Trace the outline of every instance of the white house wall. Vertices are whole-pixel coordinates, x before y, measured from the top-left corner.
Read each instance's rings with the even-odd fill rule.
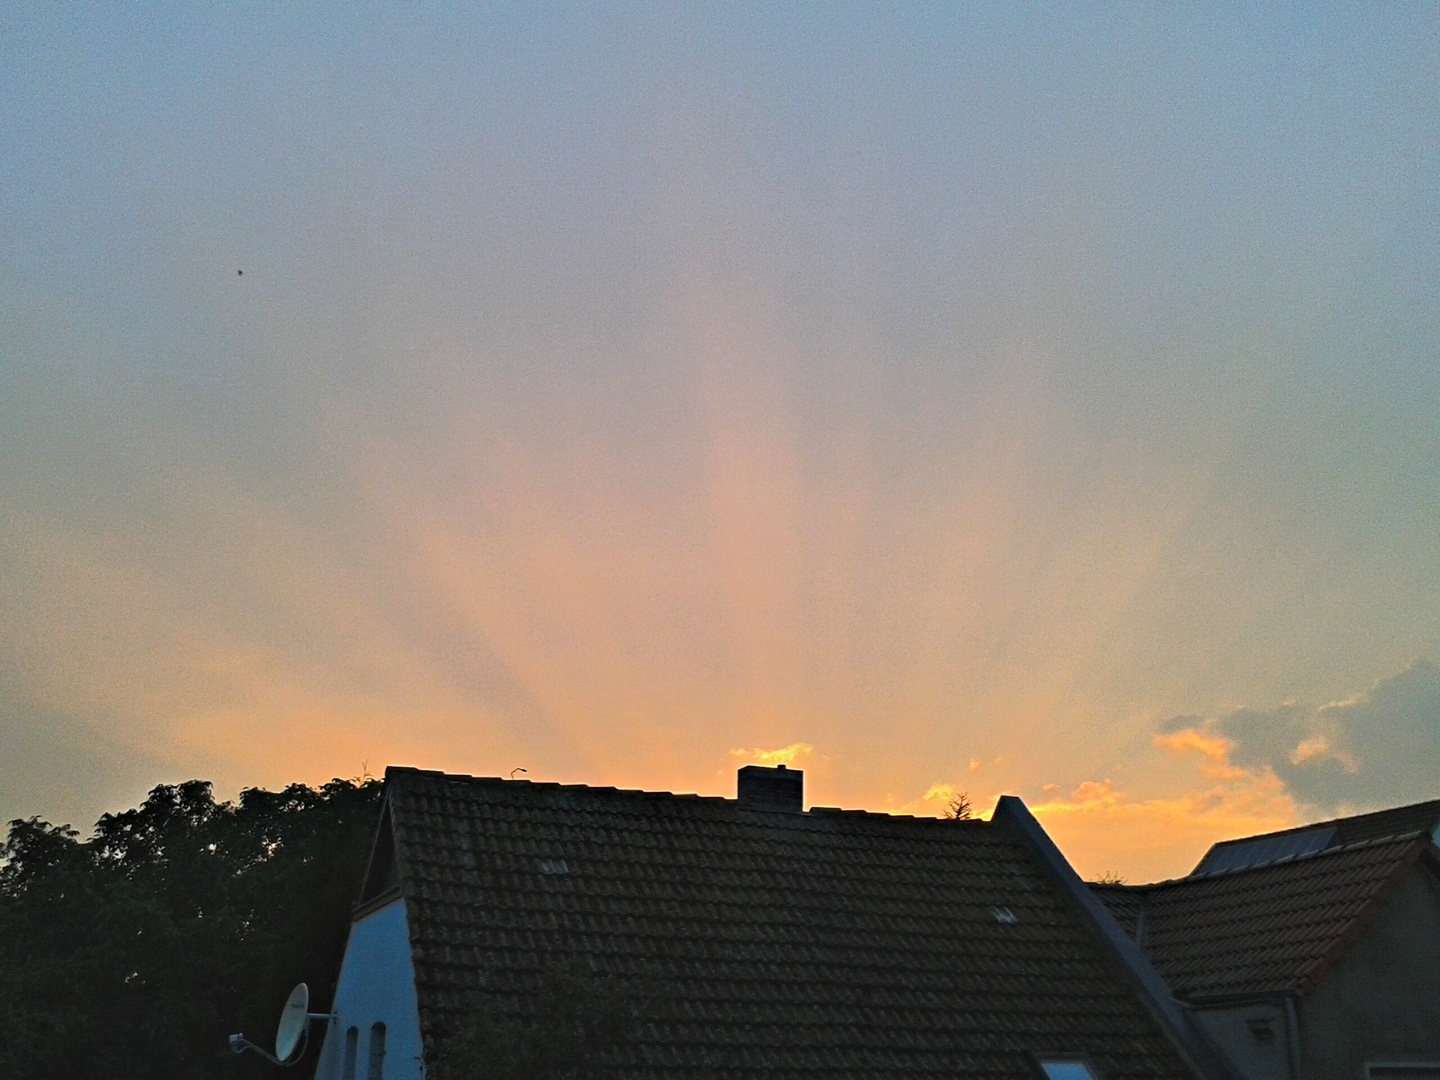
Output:
[[[368,1066],[371,1031],[377,1021],[387,1028],[382,1080],[419,1080],[424,1075],[414,974],[404,902],[399,899],[362,917],[352,924],[341,968],[332,1010],[338,1014],[327,1026],[315,1080],[352,1080],[344,1075],[346,1031],[353,1026],[358,1030],[358,1050],[354,1080],[369,1080]]]

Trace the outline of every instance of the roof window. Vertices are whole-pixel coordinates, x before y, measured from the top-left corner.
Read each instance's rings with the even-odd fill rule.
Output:
[[[1098,1075],[1088,1062],[1081,1057],[1045,1056],[1037,1060],[1045,1080],[1099,1080]]]
[[[1007,907],[992,907],[991,913],[997,923],[1004,925],[1014,925],[1018,923],[1018,917]]]
[[[565,859],[544,859],[539,862],[540,872],[545,875],[560,875],[570,873],[570,869]]]

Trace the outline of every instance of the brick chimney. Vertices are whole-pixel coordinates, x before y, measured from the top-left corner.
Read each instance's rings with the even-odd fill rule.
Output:
[[[803,812],[803,770],[788,769],[784,764],[773,768],[751,765],[739,768],[737,778],[737,795],[741,809],[778,812]]]

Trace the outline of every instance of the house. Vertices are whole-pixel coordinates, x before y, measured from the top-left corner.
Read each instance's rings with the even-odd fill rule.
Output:
[[[1440,802],[1432,802],[1216,844],[1186,878],[1143,886],[1092,885],[1093,890],[1237,1072],[1250,1080],[1346,1080],[1440,1078],[1440,856],[1435,845]]]
[[[864,1080],[1138,1080],[1224,1077],[1143,956],[1069,867],[1018,798],[1002,798],[990,822],[917,818],[815,807],[803,812],[802,772],[751,766],[739,771],[737,799],[478,778],[399,768],[388,769],[379,828],[338,980],[316,1075],[319,1080],[410,1080],[476,1057],[466,1030],[514,1031],[541,1001],[549,972],[580,979],[626,1012],[626,1033],[598,1046],[572,1075],[599,1063],[608,1075],[643,1080],[666,1078]]]
[[[1428,834],[1433,842],[1440,842],[1440,799],[1312,824],[1291,829],[1215,843],[1191,872],[1191,876],[1276,862],[1286,858],[1374,840],[1416,833]]]

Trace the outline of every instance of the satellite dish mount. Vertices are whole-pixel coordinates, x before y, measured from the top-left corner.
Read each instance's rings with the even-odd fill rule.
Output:
[[[336,1018],[334,1013],[310,1013],[308,985],[301,982],[292,990],[285,1004],[277,1030],[273,1055],[247,1039],[240,1033],[229,1036],[229,1045],[232,1053],[239,1054],[249,1049],[277,1066],[294,1066],[303,1058],[311,1021],[330,1021]]]

